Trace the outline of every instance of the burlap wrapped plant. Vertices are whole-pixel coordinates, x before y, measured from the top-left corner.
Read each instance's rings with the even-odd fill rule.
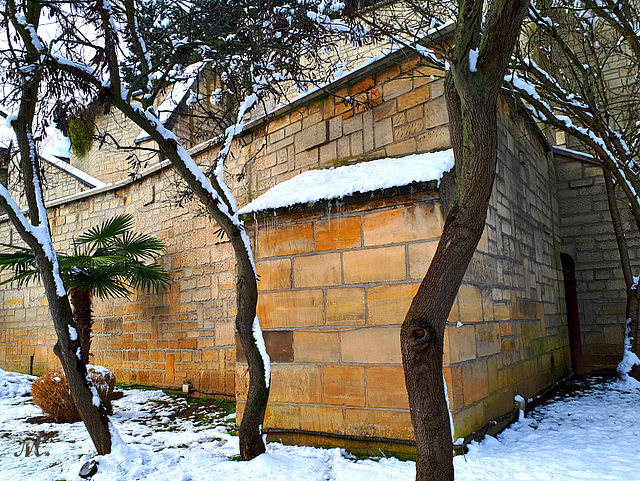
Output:
[[[53,421],[61,423],[70,422],[76,422],[81,419],[71,396],[66,378],[62,371],[45,374],[34,382],[31,391],[34,403],[39,406],[46,415],[50,416]],[[88,375],[97,390],[102,402],[110,413],[112,408],[110,403],[115,385],[115,377],[112,372],[101,366],[87,365]]]

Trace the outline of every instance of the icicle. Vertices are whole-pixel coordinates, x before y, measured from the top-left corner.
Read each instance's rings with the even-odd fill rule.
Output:
[[[257,214],[254,210],[253,215],[253,217],[255,226],[255,230],[256,238],[257,240],[258,232],[258,227],[259,229],[258,223]]]

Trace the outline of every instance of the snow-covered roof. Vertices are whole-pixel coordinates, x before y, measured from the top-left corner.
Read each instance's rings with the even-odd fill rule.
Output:
[[[182,102],[187,94],[188,94],[204,64],[199,62],[188,66],[181,77],[182,79],[173,84],[170,91],[157,108],[156,112],[163,125],[169,120],[177,108]],[[146,131],[142,130],[134,141],[137,143],[150,138]]]
[[[401,158],[388,158],[328,169],[307,171],[275,186],[241,209],[239,214],[244,214],[308,203],[345,197],[358,193],[366,193],[382,189],[405,186],[417,182],[440,181],[444,173],[452,169],[454,165],[453,151],[451,149],[444,151],[409,155]]]
[[[561,154],[576,158],[579,158],[585,160],[590,160],[596,163],[596,160],[593,155],[585,152],[579,151],[574,150],[557,146],[553,146],[553,151]]]
[[[105,187],[108,185],[79,169],[73,166],[56,156],[47,154],[41,154],[40,158],[48,163],[72,176],[85,186],[91,188],[100,188]]]
[[[40,142],[38,151],[40,159],[55,167],[71,176],[87,187],[92,188],[101,188],[107,185],[103,182],[62,160],[64,158],[68,158],[70,154],[70,142],[58,129],[53,126],[49,126],[45,128],[46,135],[44,141]],[[17,142],[13,128],[6,122],[4,125],[0,124],[0,147],[9,146],[12,142],[15,146]]]

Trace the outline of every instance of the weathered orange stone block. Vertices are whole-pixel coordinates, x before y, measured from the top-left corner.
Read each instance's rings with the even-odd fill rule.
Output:
[[[424,112],[425,128],[427,129],[448,124],[448,114],[445,97],[443,96],[430,101],[424,105]]]
[[[13,299],[6,299],[4,302],[4,307],[8,309],[12,309],[21,308],[24,306],[24,299],[20,298],[17,298]]]
[[[403,280],[407,277],[406,273],[405,250],[404,246],[388,247],[355,251],[348,251],[343,253],[343,258],[344,280],[348,284],[384,281]]]
[[[447,125],[442,125],[429,130],[421,134],[416,138],[417,142],[418,151],[427,151],[448,148],[451,144],[449,130]]]
[[[290,255],[308,252],[312,252],[314,247],[314,239],[313,226],[310,222],[292,225],[280,226],[259,229],[257,233],[257,258],[263,258]]]
[[[291,259],[272,259],[274,260],[256,261],[256,267],[257,273],[259,277],[258,288],[261,291],[275,290],[282,289],[287,289],[291,288]]]
[[[462,374],[464,394],[464,401],[465,405],[469,405],[484,398],[488,395],[488,381],[487,364],[485,360],[479,360],[474,362],[466,363],[462,366]]]
[[[440,236],[442,231],[442,221],[439,208],[434,204],[421,203],[416,205],[404,206],[394,209],[366,214],[363,218],[364,246],[379,245],[434,238]]]
[[[335,404],[353,406],[365,406],[365,386],[364,367],[359,366],[331,365],[323,367],[323,385],[324,395],[323,402],[326,404]]]
[[[404,377],[404,371],[402,366],[367,366],[366,371],[367,395],[367,405],[373,407],[390,408],[409,409],[408,399]]]
[[[373,76],[369,76],[349,86],[348,89],[349,95],[353,96],[359,93],[370,89],[375,86],[375,80]]]
[[[235,392],[236,400],[241,401],[246,400],[247,396],[248,389],[249,383],[249,373],[248,368],[246,364],[236,364],[235,387]]]
[[[383,98],[387,101],[406,93],[411,91],[412,87],[412,79],[408,77],[401,77],[384,83],[383,88]]]
[[[341,255],[338,253],[330,253],[314,255],[294,257],[294,283],[295,287],[313,287],[338,285],[342,283],[341,260]]]
[[[488,422],[485,418],[484,403],[480,402],[468,407],[466,407],[452,414],[454,427],[454,438],[465,436],[469,433],[473,432],[484,426]]]
[[[268,293],[261,294],[258,299],[257,314],[264,329],[269,329],[285,327],[295,327],[318,326],[324,324],[324,298],[322,290],[299,290]]]
[[[340,355],[340,337],[338,331],[322,331],[314,330],[310,331],[302,330],[296,330],[294,333],[294,362],[338,362]]]
[[[367,409],[347,408],[345,411],[345,421],[347,434],[359,436],[384,437],[399,439],[413,439],[413,431],[409,411],[380,410],[374,409]]]
[[[306,403],[322,403],[322,396],[321,367],[317,365],[276,364],[272,364],[270,399],[273,402]]]
[[[482,297],[480,287],[464,284],[460,286],[458,297],[460,310],[460,320],[463,322],[478,322],[483,320],[482,307]]]
[[[386,285],[370,287],[367,294],[368,304],[368,324],[400,324],[403,322],[411,302],[419,287],[418,283],[402,284]]]
[[[444,364],[454,364],[476,358],[476,346],[475,329],[473,324],[466,324],[459,327],[455,326],[448,326],[445,328],[444,347]]]
[[[424,103],[428,101],[430,97],[430,90],[428,84],[421,87],[413,90],[399,97],[397,101],[398,103],[398,111],[406,110],[419,104]]]
[[[427,242],[410,244],[408,248],[409,256],[409,274],[412,279],[423,279],[430,265],[438,245],[438,240]]]
[[[219,350],[217,349],[203,349],[202,354],[202,361],[207,362],[211,362],[218,363],[219,361]]]
[[[364,327],[355,329],[341,331],[341,345],[342,361],[349,363],[363,363],[370,364],[374,363],[385,364],[400,364],[402,361],[400,347],[400,327]]]
[[[300,406],[289,404],[283,404],[270,402],[267,406],[264,422],[265,428],[275,427],[283,429],[301,429],[301,415]]]
[[[321,251],[356,248],[361,246],[361,219],[358,215],[354,217],[339,217],[316,222],[316,250]]]
[[[327,289],[326,325],[357,325],[365,323],[365,292],[364,288],[337,288],[337,289]]]
[[[481,357],[499,353],[501,349],[500,334],[500,325],[496,322],[491,323],[480,323],[475,325],[476,333],[476,348],[478,357]]]
[[[300,406],[300,429],[310,431],[332,433],[344,433],[344,415],[343,408],[322,406]]]
[[[447,389],[447,393],[449,401],[449,407],[450,411],[454,411],[464,406],[462,375],[462,366],[443,366],[443,374]]]

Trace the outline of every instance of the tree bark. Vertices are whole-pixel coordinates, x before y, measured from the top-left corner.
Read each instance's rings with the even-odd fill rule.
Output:
[[[409,395],[412,423],[414,427],[418,452],[416,480],[453,480],[452,439],[442,377],[444,332],[448,316],[469,263],[483,232],[488,204],[495,174],[497,127],[495,104],[484,103],[467,110],[463,120],[459,99],[450,79],[447,83],[447,97],[450,123],[463,125],[477,140],[469,146],[469,153],[477,161],[472,165],[477,181],[452,207],[446,219],[441,239],[428,271],[411,305],[401,329],[401,342],[406,384]],[[452,142],[459,142],[460,133],[454,133],[455,126],[452,130]]]
[[[236,290],[238,311],[236,316],[235,325],[248,362],[250,380],[247,399],[239,432],[241,460],[249,460],[265,452],[261,431],[269,395],[269,388],[266,381],[265,365],[259,351],[253,331],[258,296],[256,275],[250,255],[244,242],[242,228],[234,224],[228,216],[221,211],[224,204],[230,211],[229,200],[222,195],[220,186],[214,187],[220,196],[217,200],[204,187],[201,181],[187,165],[183,156],[188,156],[187,152],[181,148],[175,140],[165,138],[148,119],[116,94],[111,97],[116,107],[148,133],[158,144],[159,148],[166,156],[205,208],[210,217],[218,223],[232,244],[237,263],[238,275]]]
[[[265,452],[265,447],[262,437],[261,428],[264,418],[270,390],[267,386],[264,361],[258,349],[253,331],[253,323],[256,316],[257,295],[257,281],[250,258],[239,235],[235,235],[231,237],[238,264],[237,303],[238,309],[235,324],[243,350],[247,359],[249,374],[249,385],[245,407],[239,430],[241,459],[250,460]]]
[[[89,364],[89,360],[93,320],[92,313],[92,299],[90,293],[77,289],[73,289],[69,292],[73,309],[73,313],[80,343],[82,360],[85,364]]]
[[[58,340],[54,351],[61,361],[73,400],[96,448],[98,454],[108,454],[111,450],[111,440],[105,408],[100,402],[98,407],[93,404],[93,395],[90,382],[87,378],[85,365],[77,354],[81,345],[77,338],[72,340],[69,327],[75,325],[68,296],[59,297],[52,260],[45,255],[45,243],[51,257],[55,253],[48,226],[46,230],[47,239],[36,238],[35,234],[27,230],[26,219],[21,219],[18,213],[5,200],[0,200],[2,206],[26,244],[33,250],[37,265],[41,275]],[[36,1],[28,1],[23,10],[24,15],[18,13],[14,0],[7,0],[8,18],[24,42],[26,50],[25,59],[34,66],[35,74],[21,86],[21,98],[17,118],[10,123],[17,137],[22,181],[32,226],[41,226],[48,221],[44,206],[36,147],[33,137],[33,124],[39,97],[40,82],[42,78],[38,60],[40,53],[33,43],[30,30],[25,26],[24,20],[18,21],[21,16],[37,30],[42,4]]]
[[[81,351],[80,337],[72,341],[69,332],[69,326],[74,326],[74,316],[67,296],[60,298],[56,292],[55,284],[48,259],[43,253],[35,255],[41,273],[58,340],[53,350],[60,360],[76,407],[99,455],[109,454],[111,450],[111,437],[109,429],[109,420],[107,416],[107,409],[95,393],[100,406],[93,405],[94,397],[91,383],[87,376],[86,364],[79,355]]]
[[[630,348],[632,352],[637,354],[637,344],[638,326],[640,306],[640,293],[638,289],[638,285],[634,280],[628,247],[622,224],[622,219],[617,202],[616,191],[611,172],[607,169],[603,167],[603,173],[607,194],[608,205],[616,238],[624,278],[627,291],[626,295],[625,342],[627,337],[631,344]],[[640,381],[640,366],[635,364],[628,374]]]
[[[497,96],[528,4],[526,0],[496,0],[489,5],[483,30],[484,1],[464,0],[460,2],[457,28],[452,49],[447,56],[451,66],[445,77],[445,92],[449,117],[449,129],[455,160],[459,194],[450,209],[434,257],[404,320],[401,330],[401,346],[406,383],[417,448],[416,481],[450,481],[454,480],[452,439],[442,377],[444,332],[448,316],[469,263],[482,234],[495,175],[497,156]],[[478,51],[477,67],[472,73],[469,66],[470,50]]]

